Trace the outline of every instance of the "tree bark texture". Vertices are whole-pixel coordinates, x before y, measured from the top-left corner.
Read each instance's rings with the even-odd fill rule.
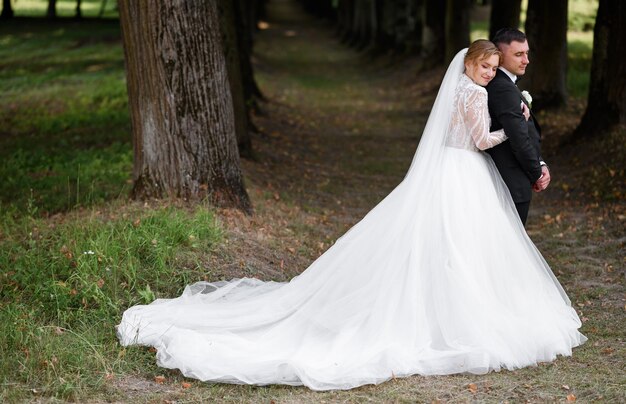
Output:
[[[472,4],[470,0],[447,0],[446,5],[445,34],[445,59],[446,63],[450,62],[459,50],[469,46],[470,40],[470,25],[469,16]]]
[[[503,28],[518,28],[520,23],[521,0],[493,0],[490,17],[489,38],[493,38],[497,31]]]
[[[424,0],[424,9],[423,7],[424,16],[423,20],[424,24],[422,39],[422,54],[424,67],[432,67],[443,63],[445,54],[445,28],[446,2],[441,0]]]
[[[580,124],[576,131],[576,136],[583,136],[599,134],[617,124],[626,124],[626,59],[624,52],[626,41],[626,3],[622,0],[600,0],[594,30],[594,42],[587,107]]]
[[[235,207],[250,213],[251,206],[243,184],[235,135],[233,104],[227,74],[227,69],[222,47],[216,3],[186,0],[139,0],[119,2],[120,17],[125,55],[134,149],[134,181],[133,196],[137,198],[160,197],[179,197],[187,199],[209,198],[211,202],[219,206]]]
[[[530,49],[529,64],[520,86],[529,91],[533,98],[533,108],[540,109],[559,107],[565,105],[567,99],[566,84],[567,56],[567,28],[568,0],[529,0],[525,29]]]
[[[241,48],[239,43],[241,39],[238,36],[236,9],[234,0],[218,0],[217,2],[220,18],[220,25],[222,36],[222,40],[234,110],[235,124],[235,130],[239,152],[241,156],[251,157],[252,153],[252,149],[251,140],[249,132],[249,121],[242,76],[241,59],[239,51]]]

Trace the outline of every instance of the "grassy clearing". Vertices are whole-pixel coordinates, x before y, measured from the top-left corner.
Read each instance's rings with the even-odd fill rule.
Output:
[[[199,256],[209,253],[222,236],[214,215],[205,205],[190,211],[172,208],[145,209],[142,205],[118,205],[100,210],[80,211],[50,219],[40,219],[5,211],[0,219],[0,267],[4,268],[0,285],[0,350],[3,358],[0,370],[4,385],[0,399],[17,399],[39,394],[67,399],[90,395],[114,374],[136,370],[138,365],[133,358],[142,357],[141,350],[132,350],[129,360],[116,344],[114,329],[121,312],[130,305],[150,302],[157,297],[167,297],[180,294],[184,286],[205,277],[207,273]]]
[[[132,157],[129,133],[129,120],[123,60],[118,23],[113,21],[97,21],[84,24],[69,21],[51,23],[39,20],[3,22],[0,31],[0,87],[0,127],[0,178],[0,203],[12,205],[22,210],[36,208],[41,213],[52,213],[67,210],[77,206],[88,206],[113,199],[128,192]]]

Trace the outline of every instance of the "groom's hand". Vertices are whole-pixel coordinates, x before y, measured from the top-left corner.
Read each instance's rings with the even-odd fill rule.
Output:
[[[544,190],[548,187],[549,184],[551,179],[549,170],[546,165],[542,166],[542,174],[541,176],[533,186],[533,190],[536,192],[540,192]]]

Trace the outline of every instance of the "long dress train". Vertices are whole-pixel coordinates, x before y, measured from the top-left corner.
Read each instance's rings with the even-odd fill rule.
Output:
[[[236,383],[305,385],[314,390],[345,389],[413,374],[434,375],[519,368],[573,353],[571,349],[587,339],[576,330],[582,325],[560,284],[524,230],[509,193],[489,156],[476,148],[476,140],[469,135],[468,115],[481,116],[482,111],[463,97],[480,95],[480,90],[463,75],[462,52],[455,57],[446,74],[408,175],[391,193],[301,274],[285,284],[246,278],[212,283],[201,282],[188,286],[180,298],[159,299],[150,304],[131,307],[124,314],[117,331],[121,343],[155,346],[159,366],[180,369],[184,375],[206,381]]]

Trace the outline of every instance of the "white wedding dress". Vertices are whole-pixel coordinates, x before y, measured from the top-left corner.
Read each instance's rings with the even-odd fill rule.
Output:
[[[525,232],[506,187],[489,156],[478,150],[506,140],[503,132],[488,133],[487,93],[462,73],[464,51],[459,52],[448,69],[410,169],[404,180],[381,202],[301,274],[285,284],[245,278],[213,283],[201,282],[188,286],[180,297],[132,307],[125,312],[117,331],[122,345],[140,344],[156,347],[159,366],[179,369],[186,376],[205,381],[236,383],[305,385],[314,390],[347,389],[412,374],[437,375],[467,372],[482,373],[503,368],[515,369],[554,359],[558,354],[568,355],[587,339],[578,332],[581,322],[551,270]]]

